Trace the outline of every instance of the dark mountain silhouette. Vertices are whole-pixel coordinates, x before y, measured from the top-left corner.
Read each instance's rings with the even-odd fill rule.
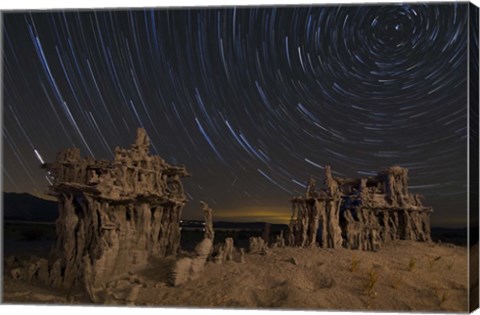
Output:
[[[13,193],[3,192],[3,219],[6,220],[31,221],[46,222],[54,222],[58,216],[58,207],[55,201],[46,200],[26,193]]]
[[[46,222],[54,222],[58,216],[58,207],[56,202],[40,198],[27,193],[11,193],[3,192],[3,220]],[[467,237],[467,228],[454,228],[432,227],[432,240],[461,245],[466,245]],[[262,231],[265,226],[265,222],[238,222],[214,221],[214,228],[221,229],[231,229],[254,230]],[[199,220],[191,220],[185,219],[182,224],[183,227],[199,228],[203,227],[203,221]],[[271,224],[271,231],[276,233],[282,230],[287,230],[288,226],[284,224]]]

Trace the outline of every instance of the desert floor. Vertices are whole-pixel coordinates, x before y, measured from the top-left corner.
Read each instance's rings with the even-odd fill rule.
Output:
[[[177,287],[168,286],[167,279],[174,259],[160,259],[151,261],[150,267],[138,273],[143,283],[135,306],[163,306],[294,309],[349,310],[381,310],[461,312],[467,312],[467,249],[463,247],[444,244],[395,241],[384,245],[377,253],[343,249],[299,248],[272,248],[267,255],[245,254],[246,263],[230,261],[219,264],[208,262],[202,275],[197,279]],[[11,279],[5,269],[4,280],[4,303],[47,304],[91,304],[85,293],[79,291],[66,293],[41,284]]]

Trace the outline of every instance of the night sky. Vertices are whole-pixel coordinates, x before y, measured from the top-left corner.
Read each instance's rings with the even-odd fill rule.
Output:
[[[203,215],[198,201],[205,200],[214,210],[214,219],[284,222],[290,214],[289,198],[302,193],[311,173],[322,183],[324,165],[331,165],[335,175],[353,177],[373,175],[383,167],[396,164],[410,169],[410,192],[424,194],[424,204],[433,206],[432,224],[439,226],[466,226],[467,128],[467,4],[452,4],[361,6],[322,6],[165,10],[34,12],[5,13],[3,19],[3,191],[45,193],[48,184],[35,151],[46,161],[53,161],[57,151],[70,147],[80,147],[83,155],[112,159],[115,146],[128,147],[134,140],[137,126],[146,128],[152,143],[152,153],[160,155],[170,163],[185,165],[193,176],[184,180],[189,199],[183,218],[199,218]]]

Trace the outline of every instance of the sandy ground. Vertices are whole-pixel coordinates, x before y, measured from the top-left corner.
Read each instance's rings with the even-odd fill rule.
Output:
[[[144,285],[135,304],[139,306],[166,306],[297,309],[347,310],[420,311],[467,312],[468,295],[467,284],[467,252],[466,247],[404,241],[397,241],[385,245],[377,252],[366,252],[341,249],[273,248],[268,255],[246,254],[246,264],[230,261],[219,265],[209,262],[200,277],[179,287],[172,287],[167,284],[168,271],[173,263],[173,259],[161,259],[152,261],[149,267],[140,273]],[[4,280],[4,303],[67,304],[90,304],[88,299],[83,292],[70,292],[67,297],[64,291],[53,289],[40,284],[35,284],[10,279],[7,274]]]

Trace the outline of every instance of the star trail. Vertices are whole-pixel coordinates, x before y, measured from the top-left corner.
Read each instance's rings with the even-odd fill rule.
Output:
[[[52,11],[12,12],[3,14],[3,191],[45,193],[48,181],[39,165],[42,160],[53,161],[57,151],[69,147],[80,147],[83,155],[111,159],[116,146],[127,147],[134,141],[137,126],[146,128],[152,143],[152,152],[175,164],[184,164],[193,176],[185,180],[185,188],[190,200],[183,214],[185,218],[201,218],[200,200],[208,201],[218,218],[280,222],[290,214],[290,196],[303,194],[310,174],[322,182],[324,165],[331,165],[335,175],[353,177],[373,175],[383,167],[396,164],[409,168],[411,192],[424,194],[424,204],[433,206],[432,225],[466,225],[467,169],[467,29],[468,3],[427,4],[175,9]]]

